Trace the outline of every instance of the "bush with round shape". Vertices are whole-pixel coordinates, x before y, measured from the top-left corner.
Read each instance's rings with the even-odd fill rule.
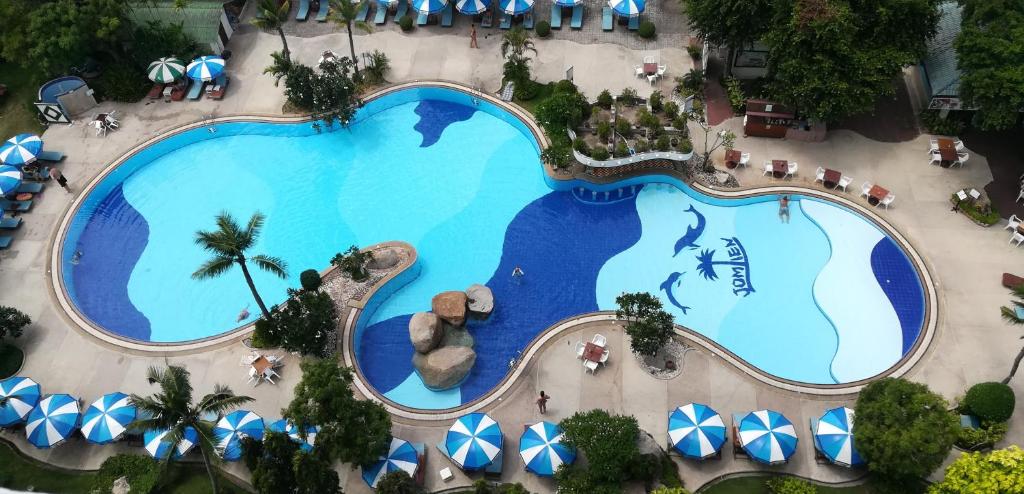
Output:
[[[656,142],[655,147],[658,151],[663,151],[661,152],[669,151],[670,147],[670,138],[666,135],[662,135],[658,137]]]
[[[591,152],[590,148],[584,139],[577,139],[573,144],[573,148],[578,152],[585,155],[589,156]]]
[[[615,127],[616,132],[621,135],[625,137],[629,137],[632,132],[632,128],[629,121],[621,119],[616,122]]]
[[[410,32],[414,26],[414,22],[412,17],[408,15],[402,17],[399,21],[400,28],[404,32]]]
[[[602,120],[598,122],[596,134],[601,141],[606,142],[611,134],[611,125],[609,121],[605,120]]]
[[[669,120],[673,120],[679,116],[679,106],[674,102],[670,101],[663,104],[663,111],[666,116]]]
[[[421,492],[414,479],[406,472],[402,470],[397,470],[387,473],[378,483],[375,491],[379,494],[417,494]]]
[[[643,21],[640,25],[638,30],[638,34],[641,38],[646,39],[653,39],[656,35],[655,25],[649,21]]]
[[[309,269],[304,271],[300,275],[300,282],[303,289],[309,291],[315,291],[319,289],[322,283],[322,281],[318,271],[314,269]]]
[[[625,142],[620,141],[616,146],[614,153],[616,157],[625,157],[629,156],[629,150]]]
[[[598,95],[596,103],[599,106],[606,109],[610,109],[612,105],[614,100],[610,92],[606,88]]]
[[[693,146],[692,142],[688,139],[683,138],[678,144],[678,151],[682,153],[689,153],[693,151]]]
[[[964,401],[965,408],[984,421],[999,423],[1007,421],[1012,415],[1015,405],[1015,399],[1014,392],[1008,385],[996,382],[977,383],[969,389]]]
[[[598,146],[592,150],[591,154],[591,158],[598,161],[602,161],[607,160],[610,156],[608,150],[603,146]]]
[[[119,454],[107,458],[100,467],[93,482],[93,492],[110,492],[114,482],[121,477],[125,477],[131,487],[131,492],[144,494],[152,492],[160,480],[161,464],[146,456],[130,454]]]
[[[535,27],[537,36],[541,38],[545,38],[549,36],[551,32],[551,27],[548,21],[542,20],[538,21]]]

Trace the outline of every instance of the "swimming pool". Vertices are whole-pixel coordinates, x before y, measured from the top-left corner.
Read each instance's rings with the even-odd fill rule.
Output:
[[[390,400],[416,409],[448,408],[474,400],[498,384],[509,369],[507,364],[537,333],[567,316],[614,307],[614,298],[624,290],[656,293],[681,324],[698,331],[767,373],[793,381],[822,384],[847,383],[874,376],[898,362],[915,343],[924,319],[924,297],[918,274],[902,249],[872,222],[832,202],[794,195],[789,224],[779,222],[776,196],[735,199],[710,198],[669,177],[637,179],[602,188],[573,184],[551,188],[538,165],[539,146],[526,124],[502,109],[454,90],[426,87],[393,92],[367,103],[349,129],[316,134],[309,123],[234,122],[177,133],[138,152],[107,175],[82,202],[65,234],[62,264],[63,287],[79,312],[106,331],[134,340],[170,343],[208,337],[235,328],[238,311],[253,302],[238,271],[213,280],[193,281],[190,276],[206,256],[193,242],[195,230],[211,228],[214,215],[224,209],[243,219],[258,210],[267,215],[263,236],[252,252],[281,256],[290,266],[289,280],[254,271],[255,283],[268,303],[280,302],[305,268],[323,269],[332,255],[350,246],[400,239],[418,250],[417,276],[364,314],[354,337],[357,362],[368,383]],[[468,323],[478,352],[474,370],[459,387],[440,393],[426,390],[412,366],[407,322],[413,312],[429,310],[431,297],[444,290],[459,290],[483,282],[494,291],[496,308],[490,319]],[[508,275],[517,264],[527,273],[518,284]]]

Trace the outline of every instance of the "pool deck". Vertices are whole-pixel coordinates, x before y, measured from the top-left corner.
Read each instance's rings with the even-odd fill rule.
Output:
[[[1009,298],[999,279],[1002,272],[1021,265],[1022,250],[1007,245],[1008,234],[1001,225],[984,229],[949,211],[949,194],[965,185],[980,189],[992,179],[983,156],[975,154],[963,170],[927,166],[927,135],[904,143],[881,143],[844,130],[831,132],[824,143],[739,138],[735,148],[752,153],[753,166],[767,159],[787,159],[801,163],[795,183],[813,188],[814,167],[824,164],[856,177],[847,196],[856,199],[862,180],[884,185],[897,195],[892,209],[879,213],[906,235],[925,260],[939,292],[938,325],[932,345],[908,376],[953,399],[974,382],[1003,379],[1020,344],[1021,331],[1000,321],[998,309]],[[814,463],[807,420],[830,407],[854,402],[854,398],[819,398],[780,390],[762,383],[702,350],[687,353],[682,375],[667,382],[650,377],[625,350],[628,344],[614,324],[594,323],[559,336],[546,345],[518,382],[489,411],[501,423],[509,441],[503,481],[522,482],[531,492],[554,492],[553,483],[524,472],[515,453],[521,424],[540,420],[532,399],[540,388],[552,395],[546,420],[559,420],[578,410],[601,408],[636,416],[642,428],[665,444],[668,410],[691,401],[705,401],[724,415],[770,406],[785,413],[797,426],[801,442],[791,463],[771,468],[732,458],[727,444],[723,460],[703,463],[680,461],[680,472],[690,490],[728,473],[763,470],[786,472],[826,482],[850,481],[857,473]],[[111,390],[148,394],[154,390],[144,379],[147,367],[178,363],[190,369],[196,394],[203,395],[218,382],[257,399],[248,408],[271,420],[278,418],[299,378],[297,360],[290,356],[278,385],[247,386],[245,369],[237,364],[247,350],[238,343],[196,353],[155,356],[121,350],[82,333],[58,307],[49,282],[49,248],[72,197],[51,183],[28,214],[11,248],[0,253],[0,292],[3,304],[14,306],[32,316],[33,324],[16,343],[28,353],[22,373],[40,382],[45,392],[68,392],[88,403]],[[279,42],[275,35],[243,32],[232,40],[231,85],[224,101],[167,103],[103,104],[97,111],[117,109],[123,126],[105,138],[95,137],[81,119],[70,126],[53,126],[43,135],[49,149],[60,150],[69,156],[61,167],[75,192],[121,153],[164,130],[208,117],[241,113],[279,115],[285,97],[262,71]],[[496,38],[480,39],[481,49],[471,51],[464,36],[420,36],[413,51],[404,36],[391,30],[357,37],[358,51],[381,49],[392,59],[391,82],[442,78],[496,92],[501,68]],[[647,52],[606,44],[578,44],[563,40],[538,41],[539,61],[533,69],[540,82],[559,79],[567,64],[574,64],[576,81],[591,99],[604,87],[616,94],[629,85],[645,95],[651,86],[632,77],[632,68]],[[35,450],[20,434],[0,433],[32,457],[67,468],[96,469],[108,455],[128,451],[142,454],[141,448],[90,445],[78,439],[50,450]],[[572,343],[599,331],[610,338],[612,363],[594,375],[586,374],[572,353]],[[312,64],[322,50],[348,51],[344,33],[288,40],[296,58]],[[395,418],[394,435],[432,445],[442,440],[447,422],[417,422]],[[470,480],[457,471],[456,480],[443,485],[435,473],[449,462],[434,451],[427,454],[428,489],[468,485]],[[1024,443],[1024,400],[1020,400],[1004,445]],[[337,465],[346,493],[370,492],[354,469]],[[742,185],[752,187],[775,184],[754,167],[736,173]],[[657,55],[671,66],[685,67],[690,63],[683,50],[664,48]],[[228,464],[227,471],[244,479],[249,476],[240,464]],[[1024,397],[1024,375],[1010,383]],[[733,117],[722,125],[738,131],[741,121]]]

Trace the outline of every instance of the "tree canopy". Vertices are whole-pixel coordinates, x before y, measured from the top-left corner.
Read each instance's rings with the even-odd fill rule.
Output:
[[[2,344],[2,340],[6,338],[15,338],[20,337],[23,333],[23,328],[31,323],[31,318],[17,309],[5,306],[0,306],[0,344]]]
[[[941,482],[931,485],[928,494],[959,494],[963,493],[982,494],[1004,494],[1024,491],[1024,452],[1016,444],[1004,449],[996,450],[986,454],[976,452],[962,455],[946,469],[945,476]]]
[[[630,464],[639,454],[637,442],[640,431],[637,421],[633,416],[611,415],[604,410],[596,409],[585,412],[579,412],[561,421],[560,426],[564,432],[564,442],[582,451],[587,460],[586,478],[579,481],[593,488],[602,485],[616,487],[629,478],[627,470]]]
[[[766,31],[770,25],[767,21],[773,12],[770,0],[683,0],[683,5],[691,27],[703,38],[712,44],[736,47],[746,43],[758,40]]]
[[[985,130],[997,130],[1011,128],[1018,120],[1020,111],[1024,106],[1024,3],[1019,0],[960,0],[963,7],[961,31],[955,43],[961,77],[960,82],[960,97],[968,105],[977,108],[974,118],[974,124]]]

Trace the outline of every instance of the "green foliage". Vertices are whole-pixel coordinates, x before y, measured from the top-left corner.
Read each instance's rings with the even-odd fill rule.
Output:
[[[953,136],[960,134],[966,126],[965,121],[958,116],[955,112],[950,112],[944,119],[941,115],[940,110],[924,110],[919,115],[922,126],[931,134]]]
[[[572,147],[566,143],[561,143],[557,144],[553,144],[542,151],[540,156],[542,161],[557,170],[562,170],[570,167],[575,161],[572,151]]]
[[[677,150],[681,153],[688,153],[693,151],[693,145],[691,141],[687,138],[683,138],[677,145]]]
[[[320,288],[322,281],[319,272],[314,269],[308,269],[300,273],[300,283],[303,289],[309,291],[315,291]]]
[[[1018,121],[1020,108],[1024,108],[1024,7],[1018,1],[962,0],[962,29],[955,42],[960,76],[960,96],[968,105],[977,107],[973,121],[979,128],[987,130],[1011,129]]]
[[[352,369],[345,367],[339,367],[333,360],[304,360],[301,365],[302,379],[294,390],[294,398],[282,414],[301,430],[305,430],[307,426],[318,425],[320,430],[317,436],[317,449],[338,461],[360,465],[371,463],[386,452],[391,439],[391,425],[389,413],[378,402],[355,399],[352,390]]]
[[[573,142],[573,148],[578,152],[585,155],[590,156],[591,151],[586,141],[582,139],[578,139]]]
[[[928,494],[959,494],[963,493],[980,494],[998,494],[1022,492],[1024,484],[1024,452],[1018,446],[1014,445],[1005,449],[993,451],[987,454],[975,453],[962,455],[946,469],[945,475],[942,481],[931,485],[928,490]]]
[[[691,28],[702,38],[715,45],[738,47],[745,43],[759,40],[771,23],[764,20],[772,18],[772,0],[683,0],[683,6]]]
[[[514,98],[520,101],[530,101],[536,98],[545,86],[532,80],[525,80],[515,86],[514,93],[513,92]]]
[[[615,128],[616,133],[620,134],[624,137],[630,137],[632,134],[632,127],[629,121],[623,118],[616,121]]]
[[[637,104],[638,98],[638,93],[634,88],[630,87],[625,87],[621,92],[618,98],[624,104],[628,106],[633,106]]]
[[[24,327],[31,324],[31,318],[14,307],[0,306],[0,341],[9,338],[17,338],[22,336]]]
[[[294,458],[299,451],[299,445],[287,435],[279,432],[267,431],[264,436],[263,442],[258,459],[254,467],[250,466],[252,477],[252,483],[258,493],[263,494],[273,494],[294,492],[296,477],[293,465]],[[254,453],[242,451],[248,467],[249,457]]]
[[[614,153],[613,153],[615,157],[626,157],[630,155],[629,150],[625,142],[619,141],[616,145],[614,149]]]
[[[1006,384],[995,382],[986,382],[973,385],[968,391],[965,398],[964,405],[971,413],[984,421],[995,422],[1005,422],[1011,417],[1015,406],[1015,398],[1013,390]]]
[[[661,129],[661,122],[659,118],[646,110],[647,109],[642,109],[637,112],[636,123],[638,127],[642,127],[648,129],[653,134],[657,134]]]
[[[242,462],[250,472],[257,470],[260,460],[264,455],[263,438],[258,440],[250,436],[244,436],[240,442],[242,455]],[[266,434],[270,434],[275,433],[272,431],[267,431]]]
[[[666,454],[661,454],[660,456],[662,464],[662,473],[660,479],[661,484],[668,489],[678,489],[682,490],[684,486],[683,481],[680,477],[678,468],[675,462]],[[684,489],[682,494],[686,494]]]
[[[627,324],[625,330],[631,340],[631,349],[635,354],[654,356],[672,337],[674,326],[674,317],[666,312],[660,310],[651,315]]]
[[[289,297],[283,306],[275,306],[272,315],[271,324],[257,324],[260,343],[276,346],[280,346],[286,350],[319,357],[324,357],[333,353],[333,349],[328,347],[337,326],[337,313],[333,299],[325,292],[288,289]]]
[[[97,80],[91,82],[91,86],[96,92],[98,99],[122,102],[136,102],[143,98],[152,84],[147,78],[144,72],[134,65],[127,63],[116,63],[106,67]]]
[[[665,103],[663,107],[663,111],[666,117],[671,121],[677,118],[679,115],[680,108],[674,101],[670,101]]]
[[[594,478],[587,470],[579,466],[564,464],[556,471],[555,478],[557,486],[557,494],[620,494],[623,492],[621,486],[617,483],[603,483]]]
[[[653,39],[656,35],[655,25],[650,21],[644,21],[640,23],[637,33],[642,39]]]
[[[115,480],[122,477],[126,477],[132,493],[147,494],[154,491],[160,479],[160,468],[158,463],[148,456],[129,454],[117,454],[106,459],[101,466],[93,481],[93,492],[100,494],[110,493]]]
[[[598,138],[603,142],[607,142],[611,134],[612,128],[611,123],[607,120],[602,119],[598,123],[596,131]]]
[[[658,151],[665,152],[670,150],[670,139],[668,135],[663,134],[658,137],[656,142],[655,147]]]
[[[610,109],[614,101],[614,100],[609,90],[605,89],[598,96],[596,101],[596,105],[605,109]]]
[[[338,475],[329,462],[317,455],[309,452],[300,451],[293,456],[293,465],[296,482],[295,494],[342,494]]]
[[[628,469],[630,465],[639,454],[637,440],[640,430],[636,420],[633,416],[611,415],[603,410],[598,409],[585,412],[578,412],[559,423],[564,432],[563,442],[582,451],[588,460],[587,476],[595,485],[606,485],[618,487],[620,483],[628,479]]]
[[[687,122],[686,118],[682,116],[678,116],[672,120],[672,127],[683,132],[685,136],[688,132],[688,128],[686,122]]]
[[[958,422],[947,410],[947,404],[942,397],[929,390],[927,386],[902,379],[886,378],[869,384],[861,391],[856,404],[856,422],[857,448],[866,461],[871,472],[894,482],[902,482],[927,476],[943,462],[957,437]]]
[[[541,20],[537,22],[535,27],[537,36],[541,38],[545,38],[549,36],[551,32],[551,27],[549,22],[545,20]]]
[[[686,50],[690,57],[695,61],[700,61],[703,54],[703,50],[701,46],[687,45]]]
[[[637,139],[634,144],[634,148],[637,153],[643,153],[649,151],[650,147],[649,141],[642,139]]]
[[[313,103],[310,109],[312,118],[318,121],[314,123],[314,128],[320,129],[321,123],[329,128],[337,121],[342,127],[346,127],[354,116],[356,111],[362,104],[357,95],[357,88],[350,74],[354,66],[353,62],[347,57],[342,57],[335,62],[325,62],[320,65],[321,72],[314,74],[312,81]]]
[[[986,201],[961,201],[954,192],[951,197],[951,202],[959,208],[959,210],[975,221],[984,225],[993,225],[1002,219],[994,205]]]
[[[354,281],[362,281],[368,278],[369,274],[366,268],[367,263],[373,260],[373,253],[370,251],[361,251],[357,246],[353,245],[343,253],[338,253],[331,259],[330,263],[340,269],[351,277]]]
[[[771,478],[765,482],[767,488],[773,494],[816,494],[818,491],[817,487],[809,482],[795,477],[785,476]]]
[[[584,120],[589,112],[589,104],[585,96],[580,93],[569,82],[569,86],[556,85],[554,93],[539,103],[535,112],[535,117],[549,135],[556,134],[565,135],[566,129],[578,127]]]
[[[660,90],[654,90],[650,96],[648,102],[652,113],[657,113],[662,111],[664,103],[664,96]]]
[[[729,100],[731,108],[734,114],[738,114],[742,112],[746,99],[740,81],[733,77],[726,77],[724,80],[725,87]]]
[[[517,86],[531,79],[530,62],[529,53],[537,53],[529,34],[520,24],[502,34],[502,41],[500,47],[502,56],[505,60],[503,71],[504,81],[514,81]]]
[[[662,475],[662,470],[664,466],[659,456],[654,454],[639,454],[632,459],[627,468],[628,476],[631,480],[636,480],[643,481],[646,486],[651,486],[655,480],[660,479]]]
[[[378,84],[386,82],[385,77],[386,73],[390,70],[390,61],[386,54],[378,49],[370,53],[369,60],[365,69],[364,75],[370,83]]]
[[[199,54],[197,43],[184,31],[183,23],[163,23],[152,21],[136,27],[130,55],[135,66],[142,68],[147,68],[148,64],[161,57],[174,56],[187,63]]]
[[[296,107],[302,110],[311,111],[314,105],[314,86],[317,76],[312,67],[304,65],[300,63],[292,62],[287,67],[287,71],[285,77],[285,89],[284,93],[289,102]],[[265,70],[271,70],[270,66]]]
[[[964,449],[971,450],[977,450],[985,448],[989,448],[1003,439],[1008,429],[1007,423],[994,423],[982,422],[982,427],[978,428],[960,428],[956,442],[956,445]]]
[[[396,470],[385,475],[378,483],[376,489],[376,494],[417,494],[421,492],[414,480],[408,473],[402,470]]]
[[[701,95],[705,84],[704,70],[693,68],[681,77],[677,78],[677,91],[682,94],[691,95]]]
[[[610,154],[606,147],[602,146],[598,146],[593,149],[590,155],[591,158],[598,161],[604,161],[610,158]]]
[[[414,22],[413,18],[409,15],[404,15],[399,21],[399,26],[403,32],[410,32],[414,27]]]

